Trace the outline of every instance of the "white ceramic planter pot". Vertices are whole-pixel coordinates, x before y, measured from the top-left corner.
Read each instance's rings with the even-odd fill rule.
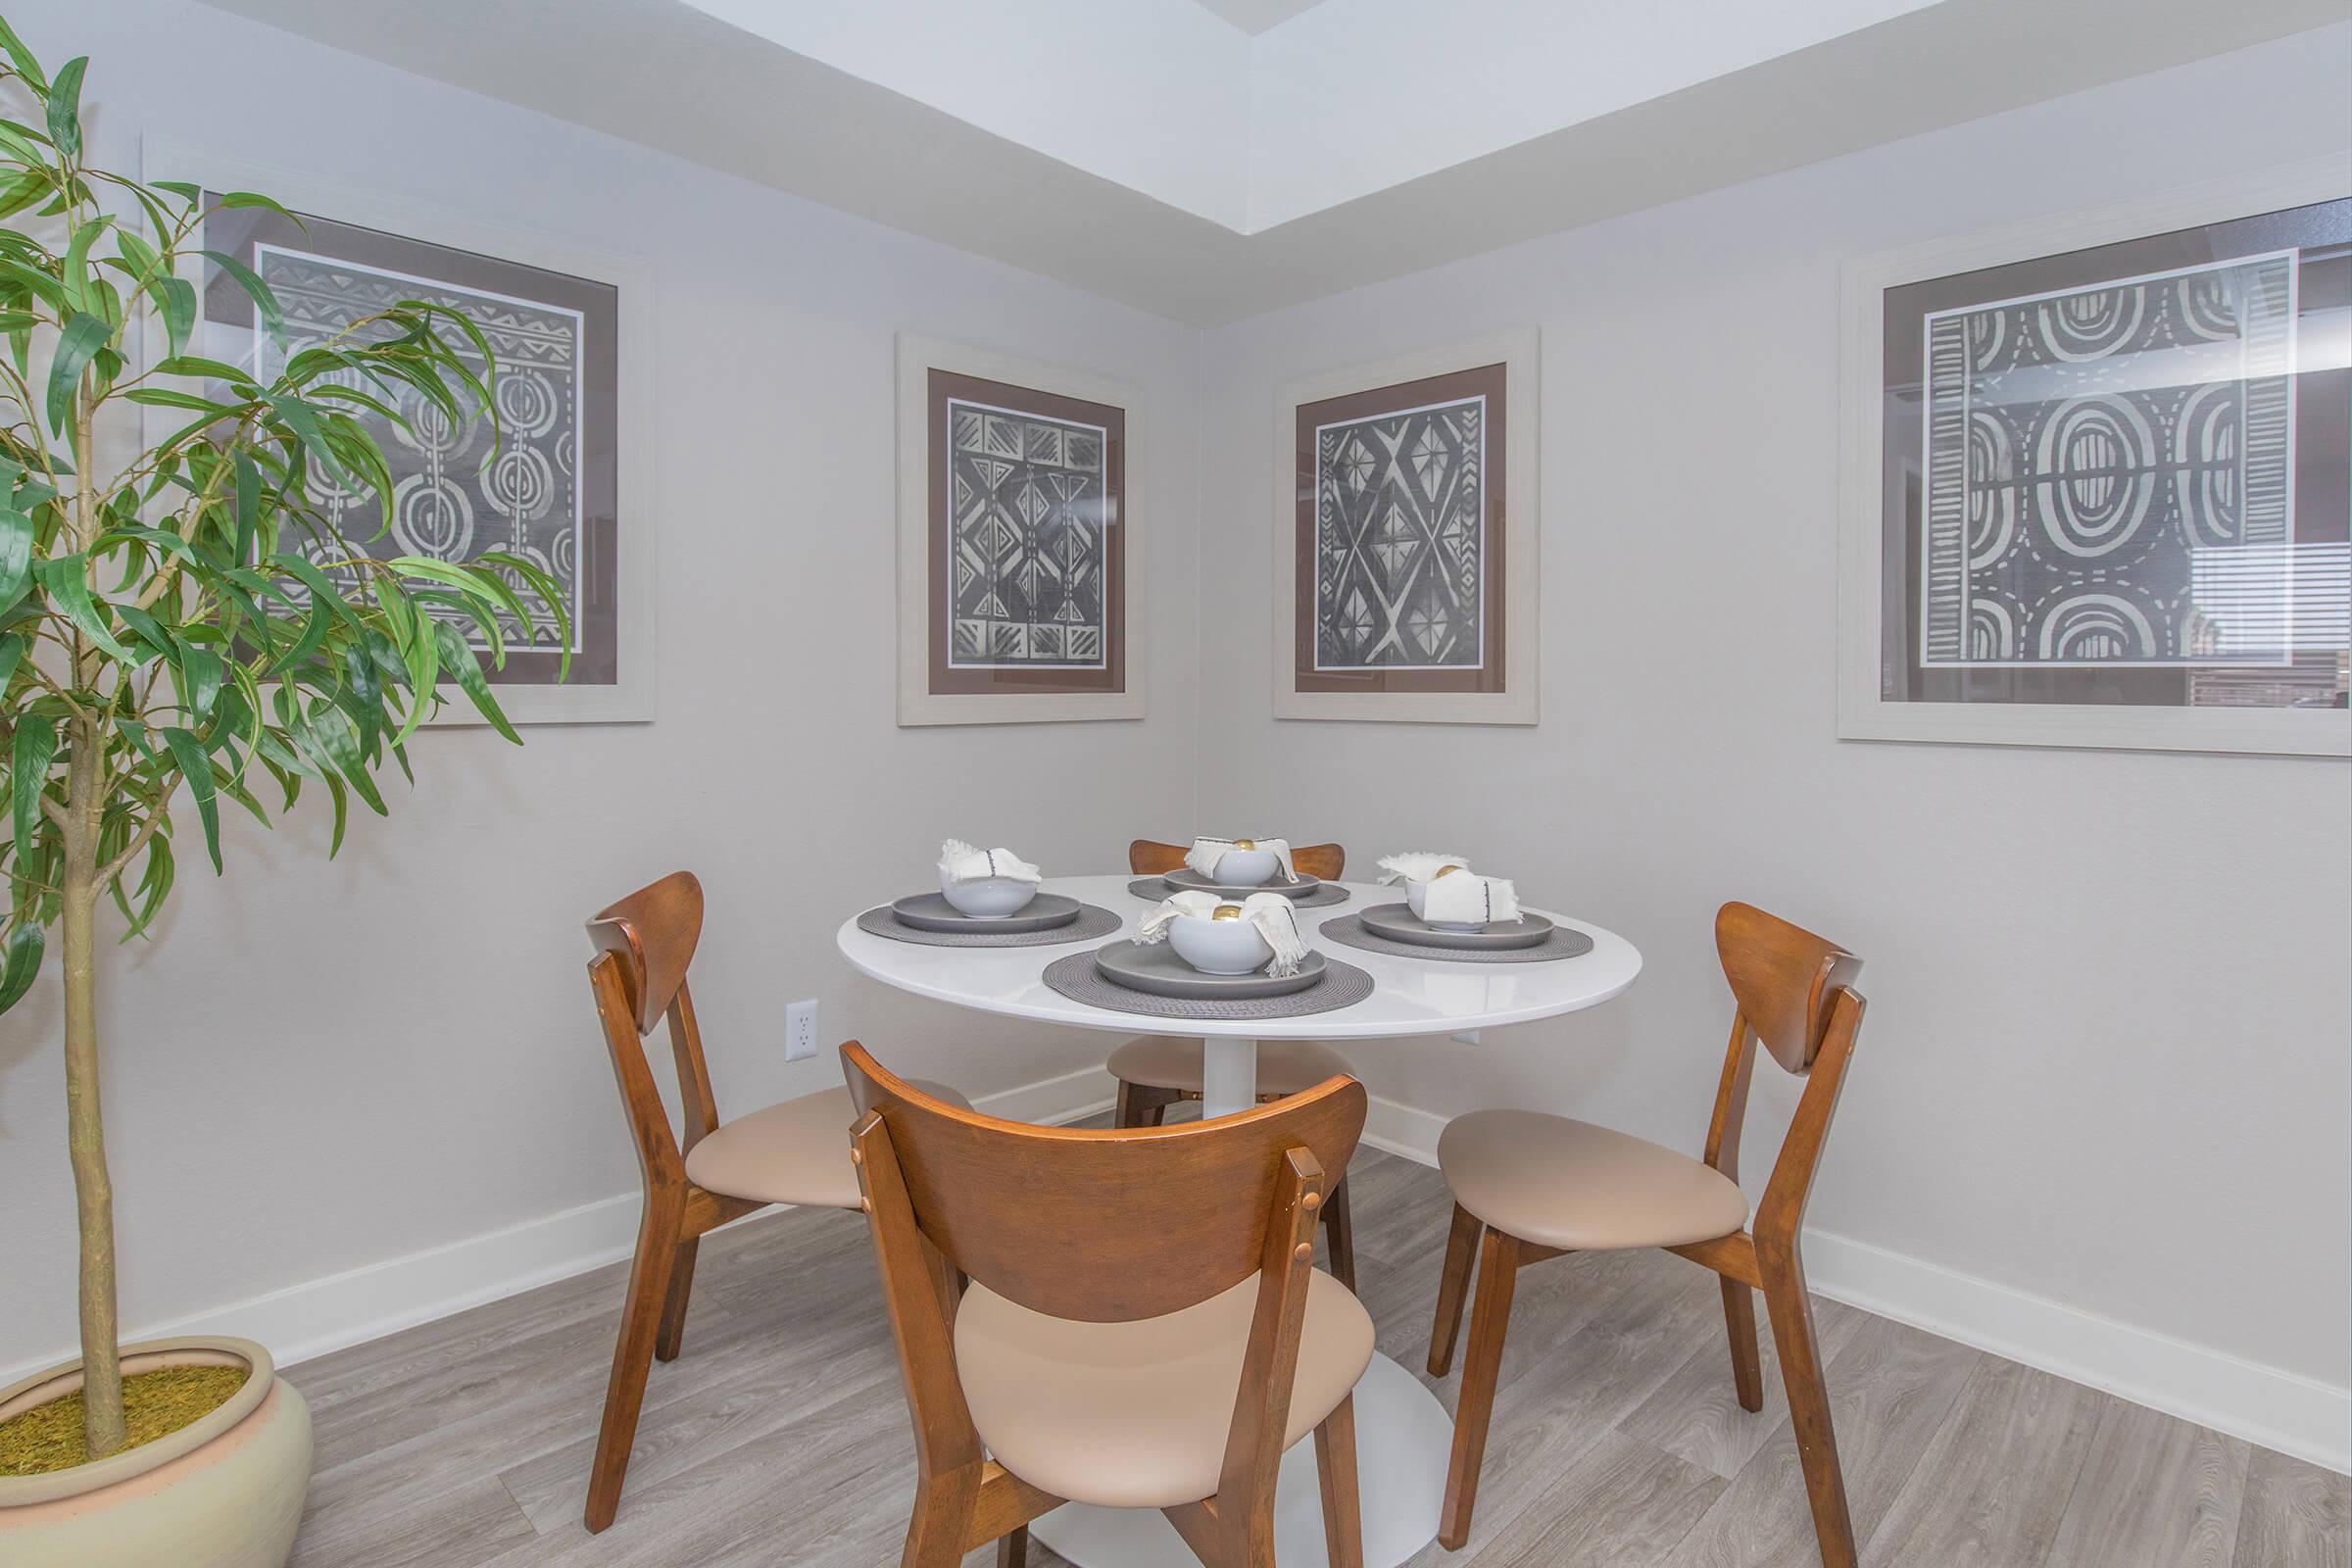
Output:
[[[269,1351],[249,1340],[205,1336],[146,1342],[123,1348],[123,1374],[186,1365],[247,1365],[251,1375],[229,1401],[187,1427],[151,1443],[74,1469],[36,1477],[0,1478],[0,1563],[91,1568],[283,1568],[299,1527],[313,1461],[312,1424],[306,1401],[291,1385],[276,1377]],[[0,1420],[80,1388],[82,1371],[72,1361],[0,1390]]]

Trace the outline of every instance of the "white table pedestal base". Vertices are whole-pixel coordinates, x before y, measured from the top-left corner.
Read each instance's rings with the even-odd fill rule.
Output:
[[[1203,1073],[1202,1119],[1238,1113],[1256,1105],[1258,1043],[1254,1040],[1211,1037],[1203,1040]]]
[[[1437,1533],[1452,1435],[1452,1423],[1434,1394],[1394,1360],[1376,1353],[1354,1395],[1365,1568],[1396,1568],[1431,1543]],[[1072,1503],[1040,1517],[1031,1527],[1034,1538],[1079,1568],[1199,1568],[1199,1562],[1167,1520],[1155,1510],[1116,1510]],[[1279,1475],[1275,1521],[1278,1568],[1325,1568],[1328,1562],[1312,1436],[1287,1452]]]

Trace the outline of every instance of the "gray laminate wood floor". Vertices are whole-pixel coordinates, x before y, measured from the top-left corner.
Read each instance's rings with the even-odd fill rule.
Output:
[[[295,1562],[302,1568],[726,1568],[730,1565],[869,1568],[896,1563],[910,1498],[911,1441],[859,1216],[801,1210],[750,1220],[705,1241],[683,1357],[654,1372],[617,1523],[592,1539],[578,1518],[624,1281],[617,1265],[290,1369],[316,1416],[318,1464]],[[1818,1305],[1853,1517],[1869,1568],[2352,1568],[2352,1481],[1899,1324],[1823,1300]],[[1817,1561],[1794,1445],[1765,1348],[1770,1401],[1759,1416],[1736,1407],[1713,1277],[1665,1253],[1562,1258],[1522,1275],[1473,1543],[1456,1558],[1433,1546],[1414,1562],[1476,1568],[1571,1565],[1810,1568]],[[1368,1151],[1352,1168],[1361,1283],[1385,1350],[1412,1369],[1423,1364],[1449,1202],[1435,1171]],[[1453,1379],[1432,1382],[1450,1407]]]

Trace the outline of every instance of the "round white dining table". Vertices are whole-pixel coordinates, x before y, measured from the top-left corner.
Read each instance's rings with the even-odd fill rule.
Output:
[[[1348,883],[1348,902],[1298,910],[1307,944],[1372,974],[1372,995],[1344,1008],[1290,1018],[1184,1022],[1094,1006],[1065,997],[1044,984],[1043,968],[1076,949],[1129,937],[1154,902],[1128,893],[1129,875],[1049,879],[1042,888],[1110,909],[1124,918],[1120,934],[1064,944],[1003,948],[951,948],[900,942],[861,931],[852,916],[837,932],[839,950],[859,972],[899,990],[985,1012],[1110,1033],[1199,1035],[1203,1041],[1203,1116],[1230,1114],[1254,1104],[1257,1043],[1265,1039],[1344,1040],[1446,1036],[1565,1014],[1609,1001],[1633,984],[1642,961],[1633,945],[1605,929],[1544,910],[1552,919],[1592,939],[1591,953],[1555,961],[1492,963],[1388,956],[1314,940],[1325,920],[1401,899],[1399,888]],[[1432,1392],[1396,1361],[1376,1352],[1355,1396],[1365,1568],[1395,1568],[1435,1540],[1451,1440],[1451,1421]],[[1198,1568],[1198,1560],[1159,1512],[1068,1504],[1034,1522],[1031,1534],[1079,1568]],[[1286,1454],[1277,1488],[1276,1555],[1281,1568],[1323,1568],[1327,1561],[1312,1446],[1302,1443]]]

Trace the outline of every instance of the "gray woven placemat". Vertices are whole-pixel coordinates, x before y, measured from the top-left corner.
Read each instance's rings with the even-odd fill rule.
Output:
[[[1102,906],[1083,904],[1074,922],[1034,932],[944,932],[924,930],[902,923],[887,905],[860,913],[856,920],[859,929],[879,937],[919,945],[958,948],[1015,948],[1055,945],[1100,938],[1119,931],[1124,923],[1121,916]]]
[[[1594,945],[1591,936],[1564,926],[1555,926],[1544,943],[1525,948],[1478,950],[1449,949],[1401,942],[1375,933],[1365,926],[1359,913],[1327,920],[1320,928],[1321,936],[1341,945],[1385,956],[1479,963],[1532,962],[1564,959],[1591,952]]]
[[[1300,908],[1327,906],[1347,902],[1351,895],[1345,887],[1337,883],[1325,882],[1311,893],[1293,902]],[[1150,876],[1131,881],[1126,887],[1131,895],[1156,903],[1165,899],[1173,892],[1159,876]]]
[[[1170,998],[1138,991],[1112,982],[1098,973],[1091,951],[1058,958],[1045,968],[1042,979],[1054,991],[1077,1002],[1108,1009],[1169,1019],[1214,1021],[1246,1021],[1308,1015],[1336,1010],[1366,999],[1373,990],[1372,976],[1358,967],[1328,957],[1324,981],[1303,991],[1276,997],[1217,1001]]]

